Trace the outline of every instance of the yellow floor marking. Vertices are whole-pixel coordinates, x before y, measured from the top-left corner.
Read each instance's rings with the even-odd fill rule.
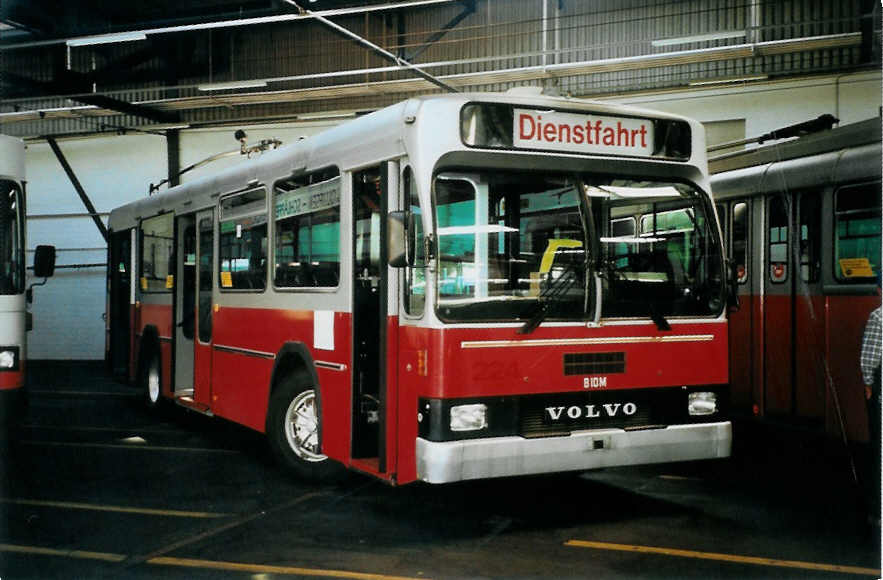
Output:
[[[204,519],[229,517],[233,514],[207,512],[172,510],[105,505],[84,503],[18,499],[0,499],[0,502],[10,504],[71,509],[125,513],[174,517],[199,518]]]
[[[39,430],[64,431],[103,432],[140,433],[153,434],[172,434],[181,432],[172,429],[147,426],[123,427],[116,428],[114,427],[94,427],[72,426],[50,425],[26,424],[21,425],[21,428]]]
[[[691,558],[713,560],[756,565],[836,572],[874,576],[879,577],[881,573],[879,569],[808,562],[726,554],[635,545],[619,544],[577,540],[571,540],[565,543],[566,546],[641,553],[648,553]]]
[[[57,447],[82,447],[139,450],[170,451],[238,454],[239,451],[228,449],[198,448],[171,446],[159,446],[136,444],[111,444],[68,442],[38,441],[32,440],[22,440],[21,444]]]
[[[121,397],[131,397],[138,396],[138,392],[112,391],[80,391],[60,390],[38,389],[32,389],[27,392],[30,394],[41,396],[49,395],[68,396],[98,396]]]
[[[12,552],[24,554],[28,554],[50,556],[56,556],[80,559],[84,559],[97,560],[109,562],[123,562],[128,556],[117,554],[76,550],[64,550],[40,547],[5,544],[0,544],[0,552]]]
[[[341,578],[355,580],[428,580],[423,577],[408,577],[338,570],[266,565],[245,563],[166,557],[156,557],[146,560],[146,564],[201,569],[261,573],[294,575],[320,577]],[[41,547],[6,544],[0,544],[0,552],[9,552],[22,554],[96,560],[115,563],[119,563],[129,559],[126,555],[109,553],[74,550],[65,550]]]
[[[342,578],[358,580],[427,580],[422,577],[406,577],[369,573],[353,572],[338,570],[318,569],[254,564],[231,562],[165,557],[157,557],[147,560],[147,564],[231,571],[237,571],[254,573],[283,574],[324,577]]]

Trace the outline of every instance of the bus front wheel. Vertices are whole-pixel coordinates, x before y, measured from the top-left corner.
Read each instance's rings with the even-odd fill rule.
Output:
[[[300,386],[290,377],[277,387],[271,396],[267,422],[267,436],[274,455],[284,468],[301,478],[317,481],[326,481],[338,478],[342,472],[342,467],[321,453],[320,438],[320,417],[315,386]]]
[[[161,387],[161,363],[159,353],[156,349],[150,349],[142,363],[140,377],[140,384],[143,395],[144,401],[148,409],[154,410],[159,408],[162,402]]]

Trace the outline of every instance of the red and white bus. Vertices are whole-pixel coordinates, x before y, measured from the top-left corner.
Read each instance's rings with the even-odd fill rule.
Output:
[[[870,311],[881,304],[874,276],[881,271],[881,151],[880,118],[808,135],[792,141],[722,156],[712,161],[712,185],[731,260],[736,268],[741,309],[730,316],[730,361],[733,414],[826,434],[843,441],[867,441],[867,413],[859,361],[863,330]]]
[[[321,477],[345,466],[399,485],[418,480],[435,483],[632,464],[728,457],[731,449],[731,425],[727,418],[727,297],[722,240],[709,190],[703,127],[694,121],[660,113],[575,100],[509,93],[450,95],[412,99],[352,121],[230,169],[116,209],[110,215],[108,360],[125,378],[140,385],[150,406],[167,400],[265,432],[278,458],[298,474]]]
[[[21,417],[25,404],[25,374],[27,345],[26,333],[30,328],[30,313],[26,311],[25,222],[25,146],[22,140],[12,137],[0,135],[0,426],[7,427]],[[42,277],[51,276],[54,265],[54,247],[41,245],[35,255],[35,274]]]

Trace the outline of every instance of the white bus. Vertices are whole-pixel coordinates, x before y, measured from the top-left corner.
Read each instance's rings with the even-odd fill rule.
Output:
[[[25,225],[25,169],[24,165],[25,145],[21,139],[0,135],[0,422],[5,427],[21,416],[25,402],[26,333],[29,328],[29,314],[26,310]],[[52,274],[54,255],[54,248],[44,247],[35,256],[36,275],[47,276]]]
[[[107,358],[113,369],[141,387],[150,407],[169,401],[265,432],[279,460],[300,475],[322,477],[343,466],[398,484],[421,480],[433,483],[630,464],[727,457],[731,446],[731,426],[727,418],[727,294],[721,237],[710,195],[703,130],[700,123],[666,114],[577,100],[510,94],[463,94],[415,98],[352,121],[232,168],[115,209],[111,214]]]

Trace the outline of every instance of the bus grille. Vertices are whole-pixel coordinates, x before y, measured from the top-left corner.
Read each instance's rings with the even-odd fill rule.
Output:
[[[567,435],[574,431],[611,428],[628,429],[659,428],[688,421],[686,414],[686,392],[679,388],[661,388],[639,391],[629,390],[526,396],[520,400],[519,435],[528,438]]]
[[[577,375],[604,375],[625,372],[625,352],[608,352],[606,353],[572,353],[564,354],[563,361],[564,375],[568,376]]]

